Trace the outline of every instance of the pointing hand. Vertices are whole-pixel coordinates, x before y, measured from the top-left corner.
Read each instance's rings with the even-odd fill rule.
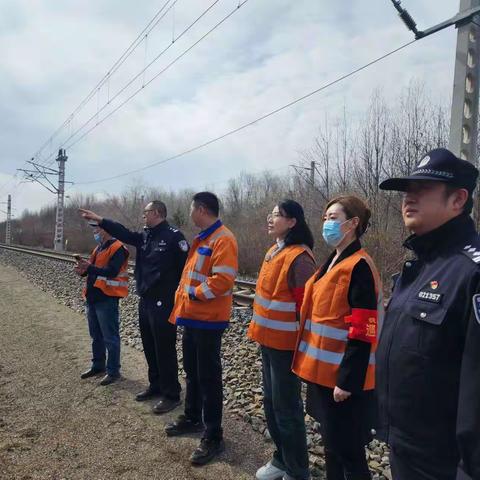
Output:
[[[89,210],[80,208],[78,210],[81,216],[86,220],[91,220],[95,221],[99,223],[104,219],[100,216]]]

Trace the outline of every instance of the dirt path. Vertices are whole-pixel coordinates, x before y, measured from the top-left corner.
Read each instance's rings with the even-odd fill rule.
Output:
[[[164,424],[181,412],[180,408],[162,417],[151,415],[152,403],[142,404],[134,401],[133,396],[146,385],[146,370],[143,354],[122,344],[122,367],[123,379],[118,383],[108,387],[97,386],[98,379],[80,380],[79,373],[89,366],[90,344],[85,319],[32,285],[14,269],[0,264],[0,479],[93,479],[173,479],[252,479],[255,471],[269,456],[269,446],[247,425],[225,414],[225,428],[227,450],[216,462],[201,468],[191,467],[187,459],[198,442],[198,437],[167,439],[163,431]]]

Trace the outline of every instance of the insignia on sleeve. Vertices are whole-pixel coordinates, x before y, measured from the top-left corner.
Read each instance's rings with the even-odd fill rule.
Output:
[[[187,252],[189,248],[188,244],[186,240],[181,240],[178,244],[180,249],[184,252]]]
[[[469,257],[472,260],[477,264],[480,264],[480,248],[474,245],[468,244],[470,245],[467,245],[463,248],[462,253]]]
[[[473,303],[473,308],[477,322],[480,324],[480,294],[475,294],[472,299]]]

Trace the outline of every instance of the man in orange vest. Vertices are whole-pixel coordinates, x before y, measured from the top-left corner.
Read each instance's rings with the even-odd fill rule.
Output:
[[[97,244],[88,261],[78,258],[75,272],[81,276],[86,276],[86,285],[83,292],[86,300],[86,311],[90,335],[92,339],[92,366],[80,375],[82,379],[92,377],[104,372],[106,366],[106,374],[99,384],[104,386],[115,382],[120,376],[120,345],[119,322],[119,299],[128,295],[128,261],[129,253],[122,243],[114,238],[98,226],[97,222],[89,222],[94,228],[94,237]]]
[[[224,450],[223,433],[221,424],[223,400],[222,371],[220,353],[222,335],[229,322],[232,303],[232,291],[238,267],[238,249],[236,240],[231,231],[224,226],[219,218],[219,200],[212,192],[200,192],[193,196],[190,213],[193,223],[202,230],[195,238],[190,250],[175,297],[175,305],[170,318],[170,322],[184,327],[183,338],[183,359],[186,381],[185,414],[179,416],[176,421],[167,425],[165,429],[168,436],[173,436],[205,430],[199,446],[190,457],[191,463],[195,465],[204,465]]]

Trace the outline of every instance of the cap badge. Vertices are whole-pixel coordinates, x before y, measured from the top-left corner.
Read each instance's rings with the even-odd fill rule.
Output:
[[[437,289],[439,284],[438,283],[437,281],[431,281],[430,284],[431,289],[435,290]]]
[[[428,155],[424,157],[418,165],[417,168],[421,168],[427,165],[430,161],[430,155],[429,157]]]

